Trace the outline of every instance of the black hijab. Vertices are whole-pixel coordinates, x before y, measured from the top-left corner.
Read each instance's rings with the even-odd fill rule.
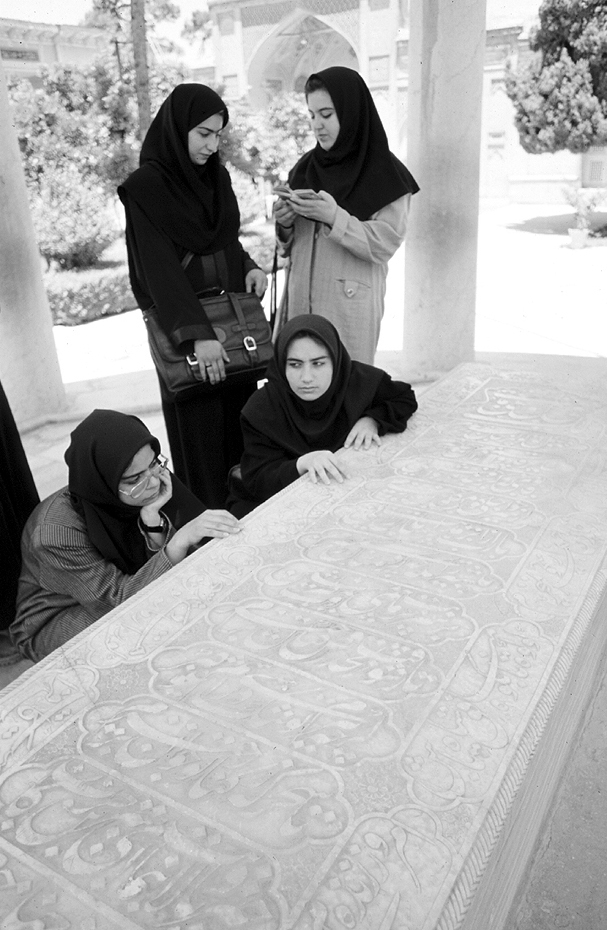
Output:
[[[384,373],[379,369],[352,360],[340,339],[337,330],[326,318],[312,314],[305,314],[292,318],[280,331],[274,347],[274,356],[267,368],[268,383],[250,399],[244,415],[253,426],[295,457],[317,449],[337,450],[342,446],[352,426],[370,408]],[[303,336],[308,336],[325,346],[333,362],[332,382],[324,395],[312,402],[299,399],[290,388],[286,375],[286,364],[288,349],[293,340]]]
[[[178,85],[163,103],[149,128],[142,145],[139,168],[117,189],[125,205],[124,190],[136,202],[155,226],[165,232],[172,241],[197,254],[209,254],[222,250],[239,235],[240,215],[228,172],[220,162],[218,153],[213,153],[202,167],[191,162],[188,152],[188,132],[211,116],[218,114],[223,117],[223,127],[229,120],[227,107],[217,93],[205,85],[191,83]]]
[[[420,189],[411,173],[390,151],[386,134],[371,94],[363,78],[355,71],[345,67],[335,66],[311,75],[309,80],[316,78],[323,84],[332,100],[340,125],[338,137],[330,150],[326,151],[319,145],[302,156],[289,175],[290,186],[294,189],[308,188],[326,191],[334,197],[338,204],[360,220],[365,220],[382,208],[408,193],[415,193]]]
[[[138,528],[139,508],[122,503],[118,495],[118,488],[121,478],[134,456],[148,443],[157,455],[160,451],[160,444],[139,418],[110,410],[96,409],[71,432],[71,442],[64,456],[69,470],[68,486],[75,508],[83,515],[90,541],[101,554],[125,573],[133,574],[146,562],[147,554],[144,539]],[[176,529],[204,510],[203,506],[178,479],[172,476],[172,497],[162,509]]]

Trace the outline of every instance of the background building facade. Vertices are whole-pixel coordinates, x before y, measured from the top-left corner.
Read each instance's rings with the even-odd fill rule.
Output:
[[[107,47],[108,39],[104,32],[98,29],[69,25],[59,25],[30,22],[20,20],[0,18],[0,58],[7,81],[21,78],[30,80],[36,87],[40,82],[40,73],[45,66],[49,67],[56,64],[68,64],[85,67],[92,64],[98,54]]]
[[[196,79],[223,86],[227,99],[247,97],[253,106],[261,108],[277,93],[302,91],[307,75],[331,65],[344,65],[358,70],[370,86],[394,151],[406,160],[409,27],[408,0],[267,0],[209,0],[214,32],[207,63],[193,72]],[[562,202],[564,185],[607,186],[607,161],[604,150],[592,150],[584,156],[563,152],[550,155],[528,155],[521,147],[513,118],[513,108],[505,92],[505,77],[508,66],[517,67],[529,58],[529,29],[536,19],[539,0],[488,0],[484,77],[481,166],[481,198],[525,202]]]
[[[308,74],[331,65],[344,65],[358,70],[370,86],[393,150],[406,161],[409,33],[409,0],[208,0],[212,22],[212,37],[198,66],[192,69],[192,79],[222,87],[227,99],[247,98],[254,108],[262,108],[280,92],[302,92]],[[607,151],[594,148],[584,155],[562,152],[551,155],[529,155],[521,147],[514,121],[514,112],[505,90],[506,68],[521,66],[529,57],[529,30],[536,20],[540,0],[487,0],[487,27],[484,72],[480,191],[482,199],[518,202],[564,202],[563,187],[574,184],[589,187],[607,186]],[[0,18],[0,58],[7,80],[23,77],[37,85],[42,68],[56,63],[89,66],[107,45],[108,37],[103,30],[71,25],[53,25]]]

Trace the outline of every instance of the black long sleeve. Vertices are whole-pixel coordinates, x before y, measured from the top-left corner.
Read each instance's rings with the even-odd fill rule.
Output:
[[[411,385],[404,382],[392,380],[389,374],[385,373],[379,385],[371,406],[364,412],[363,416],[369,416],[377,422],[380,436],[390,433],[403,432],[409,419],[418,408],[418,403]]]

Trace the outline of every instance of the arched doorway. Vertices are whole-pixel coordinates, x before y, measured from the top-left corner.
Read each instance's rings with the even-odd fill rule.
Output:
[[[278,93],[302,92],[306,79],[311,73],[336,64],[359,70],[357,55],[349,41],[320,18],[299,12],[280,23],[276,28],[259,46],[253,55],[248,68],[249,99],[252,106],[258,108],[265,107],[270,99]]]

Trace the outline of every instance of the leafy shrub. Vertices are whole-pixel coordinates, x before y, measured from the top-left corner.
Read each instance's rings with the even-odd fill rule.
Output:
[[[234,191],[237,199],[241,217],[241,226],[247,226],[253,222],[265,219],[265,205],[262,187],[264,182],[258,181],[231,165],[228,168]]]
[[[62,325],[73,326],[121,313],[135,308],[136,304],[129,282],[128,274],[123,266],[117,268],[105,269],[99,274],[94,275],[83,273],[61,273],[45,276],[45,286],[54,325]]]
[[[119,232],[115,218],[108,206],[107,198],[100,185],[90,178],[83,177],[74,165],[69,164],[50,168],[42,174],[36,188],[30,190],[31,212],[39,248],[47,263],[55,262],[62,269],[91,267],[97,261],[104,250],[117,236]]]

